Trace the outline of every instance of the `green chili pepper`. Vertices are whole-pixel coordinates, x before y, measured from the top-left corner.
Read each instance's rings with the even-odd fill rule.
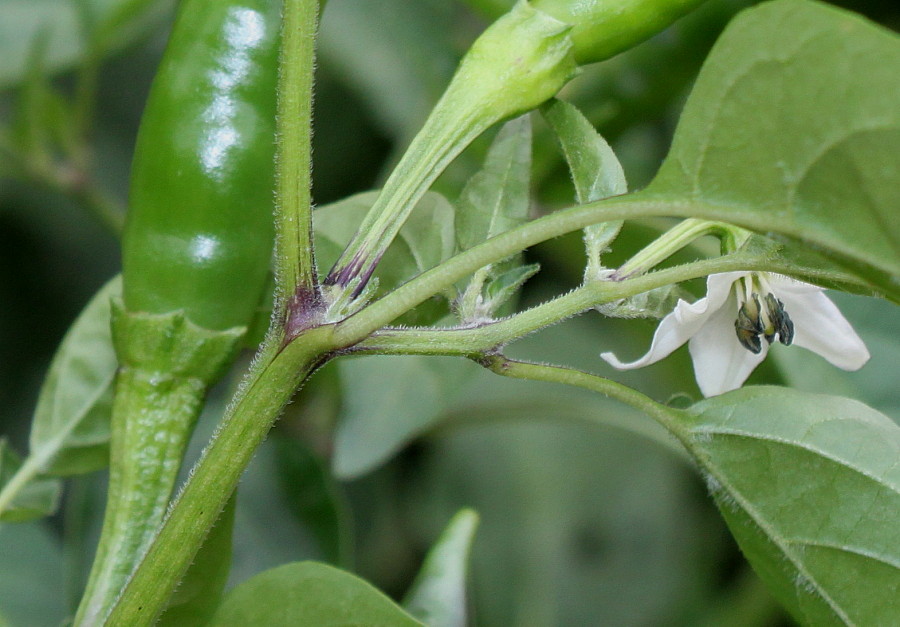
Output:
[[[273,241],[274,132],[278,30],[276,24],[280,2],[269,0],[190,1],[184,2],[152,89],[140,129],[133,163],[130,205],[123,241],[124,302],[127,310],[161,314],[183,309],[188,320],[206,329],[219,330],[248,324],[259,301],[269,268]]]
[[[581,64],[602,61],[634,46],[665,28],[700,4],[704,0],[531,0],[532,6],[574,27],[571,34],[576,60]]]
[[[113,408],[109,492],[101,540],[75,625],[100,625],[148,545],[164,515],[190,434],[207,390],[233,360],[258,305],[267,280],[273,243],[274,129],[281,1],[277,0],[183,0],[142,120],[132,167],[131,204],[123,240],[123,299],[113,304],[113,338],[120,366]]]

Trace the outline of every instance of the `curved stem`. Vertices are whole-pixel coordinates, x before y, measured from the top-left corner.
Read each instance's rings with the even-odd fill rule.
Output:
[[[622,281],[599,281],[584,285],[562,296],[507,318],[477,327],[449,329],[413,328],[381,330],[356,345],[353,349],[388,354],[418,354],[471,356],[497,347],[598,305],[621,299],[659,287],[720,272],[760,269],[764,267],[764,258],[740,254],[690,263]]]
[[[682,215],[697,205],[675,203],[666,201],[650,201],[631,196],[613,198],[556,212],[507,231],[457,255],[408,282],[339,324],[335,334],[338,342],[344,346],[358,342],[430,297],[451,287],[458,281],[485,266],[506,258],[538,243],[599,222],[640,217]]]
[[[609,379],[571,368],[531,363],[511,359],[499,354],[491,354],[479,359],[479,363],[493,372],[504,376],[521,379],[559,383],[591,390],[620,401],[647,414],[676,436],[684,436],[683,429],[677,419],[681,411],[663,405],[638,391]]]
[[[713,233],[728,233],[731,227],[720,223],[699,219],[689,218],[674,226],[638,252],[616,270],[616,276],[620,279],[647,272],[676,252],[702,236]]]

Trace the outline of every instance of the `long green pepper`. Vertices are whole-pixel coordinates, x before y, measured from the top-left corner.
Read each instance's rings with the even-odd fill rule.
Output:
[[[132,169],[130,208],[123,238],[123,299],[113,306],[113,336],[120,365],[113,411],[109,493],[100,545],[75,625],[100,624],[152,539],[164,515],[190,434],[208,389],[231,363],[255,314],[268,278],[273,242],[273,196],[276,93],[281,1],[277,0],[183,0],[142,119]]]

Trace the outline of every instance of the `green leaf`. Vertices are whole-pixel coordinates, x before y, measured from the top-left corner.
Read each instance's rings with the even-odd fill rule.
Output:
[[[338,365],[342,382],[343,408],[334,443],[333,469],[336,475],[343,479],[353,478],[368,472],[388,459],[407,443],[433,426],[452,401],[461,382],[477,369],[473,364],[459,358],[439,358],[428,356],[373,356],[363,358],[342,360]]]
[[[891,625],[900,622],[900,464],[900,427],[880,413],[856,401],[781,388],[749,387],[703,401],[690,408],[681,436],[706,475],[709,488],[729,526],[752,565],[776,597],[801,623],[811,625]]]
[[[315,536],[324,559],[333,565],[346,566],[352,562],[353,532],[348,504],[340,486],[329,472],[327,464],[304,442],[297,438],[290,440],[277,436],[274,440],[277,457],[277,476],[285,504],[300,523]]]
[[[523,223],[528,220],[532,145],[531,117],[524,115],[505,124],[495,138],[488,151],[482,168],[469,179],[457,202],[457,245],[464,250]],[[477,323],[494,318],[498,311],[540,267],[536,265],[521,266],[521,256],[516,256],[506,261],[490,265],[474,275],[457,301],[457,313],[464,323]]]
[[[46,29],[53,44],[48,50],[47,70],[52,73],[72,66],[85,51],[84,41],[78,7],[72,0],[0,0],[0,58],[3,62],[0,66],[0,88],[8,87],[20,81],[27,76],[27,59],[35,37],[40,30]],[[149,2],[145,0],[85,0],[87,7],[97,22],[111,18],[110,30],[114,27],[118,35],[108,48],[118,49],[143,34],[148,26],[156,21],[171,2]],[[155,16],[154,21],[140,22],[133,18],[126,24],[125,18],[134,5],[141,5],[144,12]]]
[[[0,611],[10,624],[19,627],[60,627],[66,614],[64,603],[64,580],[63,573],[64,557],[55,533],[42,522],[18,525],[3,525],[0,529]]]
[[[542,108],[542,114],[551,126],[559,141],[570,170],[575,189],[577,202],[581,204],[625,193],[627,192],[627,184],[623,168],[611,147],[584,116],[574,105],[558,100],[554,100]]]
[[[404,601],[404,609],[431,627],[465,627],[467,623],[466,581],[469,557],[479,519],[476,511],[465,509],[455,515],[430,551],[418,575]]]
[[[205,625],[214,614],[220,602],[229,575],[232,553],[232,536],[234,524],[236,494],[234,494],[226,505],[215,525],[211,530],[184,577],[170,600],[169,605],[156,624],[159,627],[181,627],[187,625]]]
[[[56,511],[62,486],[58,480],[28,477],[29,481],[22,481],[20,485],[11,487],[10,482],[14,480],[22,467],[22,461],[8,445],[6,439],[0,439],[0,493],[4,496],[3,505],[0,509],[0,522],[25,522],[52,514]]]
[[[444,0],[421,0],[411,3],[406,0],[384,0],[374,3],[369,0],[343,0],[330,3],[323,15],[318,44],[323,64],[335,69],[354,90],[362,94],[382,127],[404,144],[417,131],[448,83],[457,65],[460,56],[453,29],[447,28],[456,7]]]
[[[266,571],[244,582],[229,592],[208,627],[245,627],[250,624],[259,627],[282,627],[288,625],[306,625],[320,627],[346,627],[352,625],[371,627],[411,627],[423,625],[407,614],[382,593],[366,582],[351,574],[323,564],[311,562],[295,562]]]
[[[728,27],[709,56],[686,105],[669,154],[657,177],[639,198],[674,201],[684,214],[732,222],[763,233],[787,236],[827,253],[888,293],[900,294],[894,278],[900,274],[900,221],[896,220],[900,197],[900,41],[896,35],[852,13],[807,0],[777,0],[743,12]]]
[[[472,176],[464,188],[457,202],[457,241],[459,249],[464,250],[523,223],[528,220],[532,133],[529,115],[525,115],[507,123],[503,126],[489,149],[482,169]]]
[[[516,295],[522,286],[526,282],[540,270],[540,265],[535,263],[526,265],[514,266],[500,273],[489,281],[483,292],[483,298],[489,311],[494,312]]]
[[[424,195],[379,264],[374,275],[378,280],[378,293],[385,293],[448,258],[455,252],[454,230],[455,212],[451,204],[442,196],[432,191]],[[317,261],[319,268],[330,268],[348,243],[378,195],[377,191],[354,195],[335,203],[317,208],[313,215]],[[447,310],[446,304],[435,299],[418,307],[413,314],[404,316],[402,322],[409,324],[430,323],[446,314]]]
[[[98,291],[73,324],[57,350],[40,392],[30,435],[30,457],[36,459],[42,472],[64,476],[93,471],[108,465],[108,446],[112,400],[112,390],[117,364],[110,331],[110,299],[121,293],[121,280],[117,275]]]
[[[557,136],[568,164],[575,188],[577,202],[581,204],[627,193],[628,188],[623,168],[611,147],[576,107],[563,101],[555,100],[541,109],[543,114]],[[590,226],[585,229],[585,243],[587,251],[588,276],[594,276],[603,268],[599,258],[617,236],[623,224],[621,219]]]

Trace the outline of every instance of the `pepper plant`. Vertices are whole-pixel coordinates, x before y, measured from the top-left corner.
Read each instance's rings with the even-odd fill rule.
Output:
[[[437,3],[288,0],[181,0],[140,119],[124,210],[105,185],[94,118],[103,116],[103,63],[169,22],[166,1],[82,2],[68,4],[82,48],[65,51],[49,26],[0,44],[28,59],[0,77],[14,84],[0,136],[3,174],[16,185],[70,198],[121,239],[122,272],[98,290],[61,341],[37,397],[27,445],[14,430],[0,450],[0,559],[12,575],[0,581],[0,619],[40,625],[47,596],[72,625],[395,625],[716,624],[893,625],[900,621],[900,429],[897,424],[896,305],[900,300],[900,39],[860,14],[811,0],[776,0],[755,5],[724,0],[504,0]],[[313,208],[313,111],[332,117],[335,134],[353,119],[327,98],[329,63],[373,103],[402,146],[380,185]],[[45,538],[48,515],[63,532],[69,605],[27,556],[14,557],[29,529]],[[468,43],[452,73],[424,54],[451,22]],[[689,495],[701,482],[748,564],[726,580],[716,574],[735,552],[708,508]],[[403,84],[424,85],[416,71],[435,83],[417,122],[402,114]],[[358,136],[351,133],[334,170],[349,173]],[[859,323],[867,306],[889,330],[881,335]],[[70,81],[51,80],[52,71],[75,63]],[[332,137],[317,133],[317,150],[327,155]],[[97,471],[109,469],[103,498]],[[317,53],[323,64],[314,100]],[[254,519],[262,540],[247,540]]]

